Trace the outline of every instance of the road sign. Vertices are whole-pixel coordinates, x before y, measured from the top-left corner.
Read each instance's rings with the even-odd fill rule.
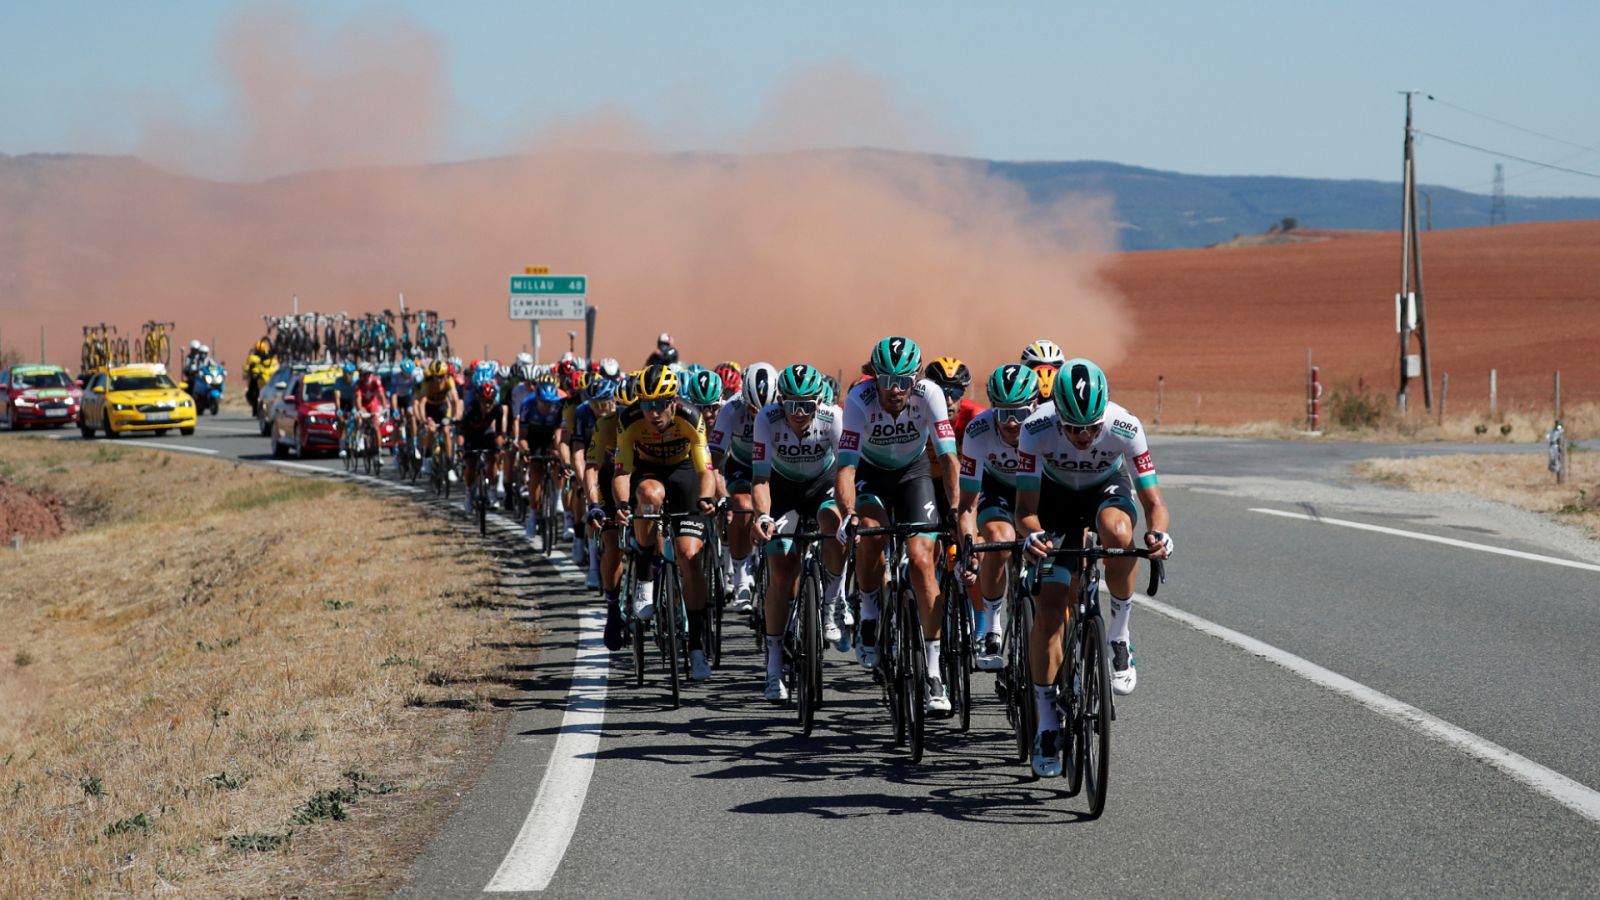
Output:
[[[511,320],[584,320],[586,312],[587,275],[515,275],[510,277],[509,311]]]

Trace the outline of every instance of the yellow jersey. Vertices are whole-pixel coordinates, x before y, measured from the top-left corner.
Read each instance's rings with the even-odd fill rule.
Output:
[[[710,469],[711,463],[703,420],[698,410],[688,404],[678,403],[676,413],[665,431],[658,431],[645,416],[640,404],[618,412],[617,463],[620,474],[631,474],[637,464],[659,467],[674,467],[687,463],[694,469]]]

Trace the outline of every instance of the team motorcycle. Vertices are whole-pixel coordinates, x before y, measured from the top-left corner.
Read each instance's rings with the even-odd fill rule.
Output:
[[[204,414],[208,411],[214,416],[218,413],[227,372],[220,364],[210,361],[194,373],[188,386],[189,391],[195,403],[197,416]]]

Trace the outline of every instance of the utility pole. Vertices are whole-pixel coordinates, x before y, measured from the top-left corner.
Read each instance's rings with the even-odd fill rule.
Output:
[[[1406,98],[1406,115],[1403,148],[1403,218],[1401,291],[1396,297],[1396,318],[1399,341],[1399,382],[1397,394],[1397,408],[1403,413],[1407,407],[1409,381],[1415,375],[1422,377],[1425,407],[1431,409],[1431,373],[1428,347],[1420,252],[1420,232],[1418,216],[1414,151],[1413,98],[1422,91],[1400,91]],[[1415,367],[1409,352],[1413,333],[1417,336],[1419,351]]]
[[[1493,189],[1490,214],[1490,226],[1506,223],[1506,211],[1504,187],[1503,163],[1495,163],[1494,170]]]

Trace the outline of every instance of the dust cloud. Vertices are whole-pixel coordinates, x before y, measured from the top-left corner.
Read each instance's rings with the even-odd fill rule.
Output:
[[[1083,197],[1042,210],[1013,185],[970,160],[854,147],[911,145],[928,138],[931,118],[904,112],[891,83],[841,63],[808,69],[776,88],[755,124],[721,142],[738,153],[674,152],[674,138],[613,112],[556,124],[503,156],[467,163],[421,165],[436,155],[451,120],[446,51],[420,26],[403,19],[353,25],[320,39],[289,9],[274,7],[243,12],[221,41],[218,57],[232,90],[231,126],[197,127],[176,114],[152,118],[143,152],[163,170],[126,159],[0,160],[0,205],[17,239],[0,241],[0,282],[21,332],[48,324],[54,357],[76,359],[79,324],[107,319],[133,329],[146,318],[176,319],[181,339],[215,340],[225,360],[237,364],[267,313],[287,313],[294,294],[304,309],[357,312],[396,307],[396,298],[455,317],[458,353],[509,357],[529,343],[526,325],[507,322],[506,277],[532,264],[589,276],[599,319],[596,352],[638,365],[663,329],[674,334],[687,361],[802,361],[851,372],[882,334],[907,334],[921,343],[926,357],[948,354],[966,357],[978,380],[1040,336],[1111,366],[1123,357],[1132,334],[1119,297],[1100,277],[1114,247],[1109,200]],[[564,350],[570,322],[545,323],[542,359]],[[165,170],[260,180],[209,181]]]

